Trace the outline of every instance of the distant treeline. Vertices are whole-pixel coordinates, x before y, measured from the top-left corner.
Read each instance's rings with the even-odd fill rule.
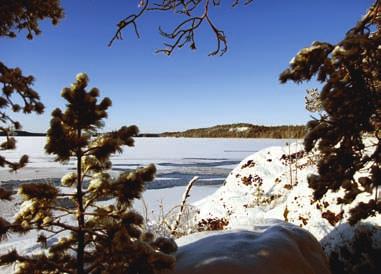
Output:
[[[17,130],[12,133],[13,136],[37,136],[35,137],[42,136],[46,136],[46,133],[35,133],[24,131]],[[5,136],[4,132],[0,132],[0,136]]]
[[[219,125],[207,128],[190,129],[183,132],[166,132],[161,134],[161,136],[166,137],[177,137],[214,138],[284,138],[299,139],[303,138],[306,133],[306,126],[295,125],[267,126],[263,126],[244,123],[239,123],[237,124]]]

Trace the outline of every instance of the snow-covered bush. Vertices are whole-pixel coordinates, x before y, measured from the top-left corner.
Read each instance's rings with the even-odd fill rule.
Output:
[[[192,205],[186,204],[180,212],[180,205],[174,207],[167,212],[162,212],[154,219],[146,218],[146,222],[145,225],[147,230],[159,236],[164,237],[170,237],[179,238],[190,234],[198,231],[197,226],[195,215],[197,217],[198,209]]]

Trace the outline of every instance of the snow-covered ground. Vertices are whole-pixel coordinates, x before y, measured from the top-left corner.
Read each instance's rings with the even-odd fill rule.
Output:
[[[204,220],[213,219],[224,220],[226,229],[250,229],[254,224],[262,222],[266,219],[273,218],[284,220],[308,230],[319,240],[325,237],[335,229],[335,227],[347,222],[351,205],[336,205],[337,196],[344,194],[341,190],[337,193],[329,192],[319,202],[312,202],[313,192],[308,185],[307,178],[309,174],[316,173],[316,161],[319,154],[305,154],[302,143],[295,143],[290,146],[266,148],[245,158],[228,176],[224,185],[213,194],[195,203],[200,212],[196,217],[196,223]],[[355,199],[354,204],[374,198],[374,194],[362,193]],[[381,215],[376,215],[363,221],[380,226],[381,222]],[[329,221],[321,216],[323,212],[337,217]],[[371,139],[366,140],[370,148]],[[338,218],[342,213],[343,219]],[[292,156],[293,160],[288,159]]]

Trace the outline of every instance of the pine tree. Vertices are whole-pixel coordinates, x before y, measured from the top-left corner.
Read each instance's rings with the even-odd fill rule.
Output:
[[[99,135],[96,131],[103,126],[103,119],[107,117],[107,110],[111,105],[111,99],[105,98],[98,103],[99,91],[96,87],[87,91],[88,79],[87,74],[78,74],[74,84],[69,88],[63,88],[62,96],[67,102],[65,110],[55,109],[52,113],[50,128],[47,133],[46,152],[56,156],[55,161],[65,163],[72,159],[76,161],[76,171],[63,176],[61,182],[63,186],[75,188],[72,193],[62,193],[60,188],[48,183],[23,184],[19,190],[24,202],[13,224],[0,224],[0,231],[3,235],[10,231],[25,233],[35,229],[41,232],[37,240],[46,250],[37,255],[19,255],[16,250],[0,257],[0,265],[7,265],[17,262],[17,273],[132,273],[156,273],[160,270],[172,268],[174,264],[174,258],[168,254],[176,250],[176,245],[173,240],[164,238],[155,239],[152,233],[144,231],[143,217],[131,208],[134,199],[140,198],[145,183],[153,180],[156,168],[152,165],[132,171],[122,173],[115,179],[107,171],[111,169],[110,155],[122,152],[123,146],[133,146],[133,136],[138,134],[137,126],[123,127],[116,131]],[[51,237],[60,237],[59,242],[47,247],[47,240]],[[63,206],[58,201],[63,198],[69,198],[73,206]],[[106,205],[100,201],[108,200]]]
[[[0,144],[0,150],[7,150],[16,148],[16,140],[12,136],[14,131],[21,129],[21,124],[12,118],[10,112],[36,113],[40,114],[44,111],[44,106],[41,102],[38,94],[32,87],[34,80],[34,76],[24,76],[20,68],[10,68],[0,61],[0,84],[3,86],[0,94],[0,134],[6,137],[4,142]],[[3,0],[0,3],[0,37],[16,38],[17,33],[27,30],[27,39],[31,40],[36,35],[40,34],[39,21],[47,18],[51,19],[53,24],[57,24],[63,16],[63,11],[58,0],[43,0],[25,1]],[[28,161],[28,155],[23,155],[18,162],[12,162],[0,155],[0,167],[8,167],[11,171],[15,171],[25,166]],[[10,200],[12,192],[0,187],[0,200]],[[0,223],[6,221],[0,219]]]
[[[367,192],[373,195],[368,201],[354,205],[350,211],[349,223],[354,224],[363,219],[381,213],[381,200],[378,196],[378,189],[381,184],[381,55],[381,2],[377,0],[368,11],[366,15],[347,33],[342,41],[335,45],[323,42],[314,42],[311,47],[302,49],[290,63],[290,67],[281,74],[280,79],[282,83],[289,81],[299,82],[308,81],[315,76],[323,85],[320,95],[320,99],[323,113],[321,117],[308,123],[309,131],[304,140],[305,149],[310,152],[315,146],[321,152],[321,158],[318,163],[318,175],[309,176],[309,186],[314,189],[314,199],[319,200],[329,191],[336,192],[343,189],[345,194],[338,198],[337,204],[352,204],[358,195]],[[373,143],[368,145],[364,144],[364,136],[374,136]],[[369,175],[356,178],[355,174],[361,171],[367,171]]]

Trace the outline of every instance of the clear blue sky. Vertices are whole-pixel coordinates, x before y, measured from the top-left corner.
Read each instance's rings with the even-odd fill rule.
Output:
[[[184,48],[169,57],[153,53],[164,42],[157,30],[158,24],[168,29],[181,19],[171,14],[159,14],[142,17],[139,26],[142,38],[137,40],[131,30],[124,34],[124,40],[116,42],[110,49],[107,44],[113,34],[118,20],[136,8],[136,0],[84,0],[78,1],[64,0],[65,18],[56,28],[45,22],[42,27],[43,33],[32,41],[27,41],[23,33],[16,39],[0,38],[0,59],[8,65],[21,67],[25,74],[33,74],[36,78],[34,88],[39,92],[47,110],[42,116],[16,116],[28,131],[45,131],[48,126],[52,109],[58,106],[62,107],[65,101],[59,96],[62,88],[71,84],[77,72],[87,72],[91,80],[90,85],[101,89],[101,95],[110,97],[113,102],[105,130],[114,129],[123,125],[137,124],[143,132],[160,132],[238,122],[246,122],[269,125],[286,124],[304,124],[309,118],[309,113],[304,108],[305,88],[318,86],[313,82],[303,85],[290,84],[279,85],[278,76],[298,50],[316,40],[338,42],[349,28],[353,26],[371,4],[371,0],[255,0],[251,6],[230,9],[228,4],[234,0],[223,0],[224,6],[214,11],[216,24],[225,31],[229,42],[229,52],[222,57],[208,57],[207,53],[215,47],[213,37],[205,27],[197,36],[198,50],[192,51]]]

